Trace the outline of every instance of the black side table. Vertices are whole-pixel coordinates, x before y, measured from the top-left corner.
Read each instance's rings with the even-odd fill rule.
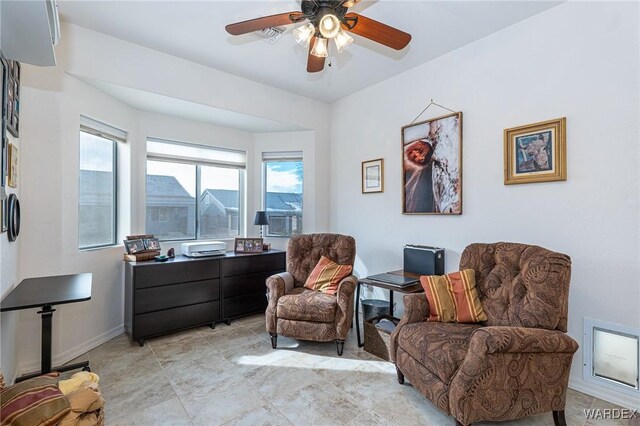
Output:
[[[82,273],[79,274],[32,278],[22,280],[7,296],[0,304],[0,312],[36,308],[41,308],[38,312],[42,317],[41,358],[41,371],[23,376],[15,380],[18,382],[53,371],[62,372],[80,368],[86,371],[90,371],[88,361],[52,368],[51,362],[52,336],[52,326],[53,306],[57,305],[91,300],[92,273]]]
[[[361,339],[359,314],[360,298],[360,288],[362,284],[372,286],[389,290],[389,315],[393,317],[394,296],[394,292],[405,294],[412,293],[416,293],[424,291],[420,283],[421,282],[403,287],[379,281],[372,280],[365,278],[363,278],[358,280],[356,288],[356,298],[355,311],[356,325],[357,341],[358,347],[363,347],[364,343]],[[392,271],[388,273],[406,276],[407,277],[418,278],[417,274],[405,273],[401,270],[397,271]]]

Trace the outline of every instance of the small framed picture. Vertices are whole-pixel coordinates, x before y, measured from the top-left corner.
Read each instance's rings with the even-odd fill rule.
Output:
[[[143,239],[144,245],[146,250],[161,250],[161,246],[158,238],[145,238],[147,239]]]
[[[145,251],[145,245],[143,240],[141,239],[135,239],[133,240],[124,240],[124,244],[128,254],[134,254]]]
[[[3,232],[7,232],[8,228],[8,203],[6,198],[2,200],[0,196],[0,232],[5,233]]]
[[[504,129],[504,185],[556,181],[563,181],[567,179],[566,164],[566,117],[512,128]]]
[[[17,187],[18,167],[18,148],[9,142],[8,147],[8,162],[7,160],[8,176],[7,183],[10,187],[15,188]]]
[[[384,169],[384,161],[383,158],[372,160],[362,162],[362,194],[383,192],[384,176],[383,177]]]
[[[263,238],[236,238],[234,245],[234,251],[237,253],[263,253]]]

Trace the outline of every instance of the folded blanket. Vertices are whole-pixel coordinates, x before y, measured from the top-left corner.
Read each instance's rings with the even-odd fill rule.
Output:
[[[67,395],[79,388],[85,382],[92,382],[99,383],[99,377],[95,373],[83,371],[75,374],[69,379],[59,381],[58,386],[64,395]]]
[[[66,396],[70,406],[71,410],[60,422],[59,426],[83,426],[104,425],[104,406],[105,402],[101,395],[96,382],[85,381],[77,389]]]

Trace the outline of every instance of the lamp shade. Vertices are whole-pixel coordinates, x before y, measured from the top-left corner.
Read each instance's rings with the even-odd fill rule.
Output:
[[[297,43],[305,47],[308,47],[310,41],[316,30],[313,24],[308,23],[293,30],[293,34],[295,39]]]
[[[317,37],[310,53],[315,56],[320,57],[327,57],[328,55],[327,38]]]
[[[346,31],[340,30],[334,39],[338,52],[339,53],[340,53],[345,50],[348,46],[352,44],[354,40],[353,39]]]
[[[321,35],[326,38],[331,38],[335,37],[340,30],[340,22],[338,18],[332,13],[326,13],[320,20],[318,25]]]
[[[254,225],[269,225],[268,218],[268,217],[265,211],[257,211],[255,217],[254,221]]]

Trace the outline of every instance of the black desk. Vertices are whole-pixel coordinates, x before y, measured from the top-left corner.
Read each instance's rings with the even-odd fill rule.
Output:
[[[91,300],[92,273],[82,273],[79,274],[32,278],[22,280],[8,295],[0,304],[0,312],[36,308],[42,308],[37,313],[42,315],[41,358],[41,372],[25,375],[15,380],[17,382],[53,371],[67,371],[79,368],[89,371],[89,362],[85,362],[64,366],[52,368],[51,364],[52,318],[54,310],[52,306],[57,305]]]
[[[360,298],[360,288],[362,284],[364,284],[389,290],[390,297],[389,304],[389,315],[393,317],[394,296],[394,292],[398,292],[403,294],[416,293],[424,291],[419,281],[418,283],[411,285],[402,287],[378,281],[363,278],[358,280],[356,288],[356,303],[355,308],[356,328],[358,348],[365,346],[361,339],[359,314]],[[406,273],[402,270],[397,271],[392,271],[388,273],[406,276],[406,277],[419,278],[418,274]],[[364,317],[362,321],[366,320]]]

